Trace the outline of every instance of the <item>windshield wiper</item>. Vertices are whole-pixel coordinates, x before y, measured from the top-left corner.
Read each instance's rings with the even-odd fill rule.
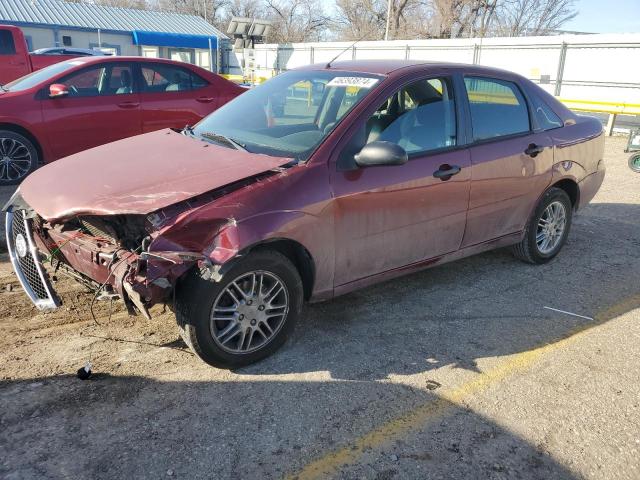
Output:
[[[240,151],[247,152],[247,150],[244,145],[238,142],[227,136],[211,132],[200,133],[200,136],[218,143],[221,143],[229,145],[235,148]]]

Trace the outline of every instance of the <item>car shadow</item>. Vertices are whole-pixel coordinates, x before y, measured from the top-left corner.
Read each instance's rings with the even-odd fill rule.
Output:
[[[567,244],[559,256],[549,263],[541,266],[525,264],[517,260],[505,249],[479,255],[403,277],[328,301],[306,307],[291,342],[276,355],[236,373],[253,375],[328,371],[336,379],[366,380],[387,378],[391,374],[407,376],[447,365],[477,371],[479,359],[523,352],[561,339],[580,329],[589,328],[621,313],[613,308],[624,303],[629,310],[640,305],[640,234],[640,206],[625,204],[591,204],[577,215]],[[549,310],[545,306],[594,318],[590,320]]]
[[[449,478],[553,478],[570,479],[579,477],[549,456],[544,445],[533,445],[487,418],[458,407],[428,391],[385,382],[199,381],[160,381],[148,378],[102,374],[83,382],[69,375],[14,381],[0,381],[1,420],[0,441],[0,478],[180,478],[205,479],[278,478],[298,471],[328,451],[344,448],[361,436],[383,424],[402,425],[403,418],[412,418],[411,428],[386,434],[383,442],[360,452],[353,465],[337,466],[333,478]]]

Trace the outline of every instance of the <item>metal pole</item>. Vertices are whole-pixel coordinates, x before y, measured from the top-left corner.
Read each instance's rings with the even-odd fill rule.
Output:
[[[98,45],[100,49],[102,47],[101,42],[101,30],[99,27],[97,30],[98,40]]]
[[[567,45],[564,41],[561,46],[557,73],[556,77],[556,81],[554,95],[556,96],[560,96],[562,83],[565,64],[566,59]]]
[[[209,46],[209,57],[210,67],[210,71],[214,72],[213,65],[213,60],[212,41],[210,36],[208,40]]]
[[[387,12],[386,25],[384,40],[386,41],[388,40],[388,36],[390,23],[391,3],[392,0],[388,0]]]

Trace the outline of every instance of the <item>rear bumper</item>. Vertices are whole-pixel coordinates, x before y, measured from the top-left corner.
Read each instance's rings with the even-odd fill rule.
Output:
[[[605,169],[601,168],[595,172],[585,177],[579,184],[580,199],[579,208],[583,208],[594,198],[602,184],[605,176]]]
[[[56,309],[61,303],[51,286],[48,275],[42,263],[40,253],[33,239],[32,221],[26,210],[10,210],[6,214],[6,241],[12,265],[19,281],[25,292],[36,307],[40,310]]]

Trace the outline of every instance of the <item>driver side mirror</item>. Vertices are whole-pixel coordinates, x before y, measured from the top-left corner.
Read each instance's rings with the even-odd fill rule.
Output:
[[[51,98],[55,98],[67,96],[69,93],[68,87],[66,85],[62,84],[52,84],[49,88],[49,97]]]
[[[407,163],[408,159],[408,154],[402,147],[392,142],[380,141],[374,141],[364,146],[361,151],[354,156],[356,164],[360,167],[378,166],[387,165],[401,165]]]

